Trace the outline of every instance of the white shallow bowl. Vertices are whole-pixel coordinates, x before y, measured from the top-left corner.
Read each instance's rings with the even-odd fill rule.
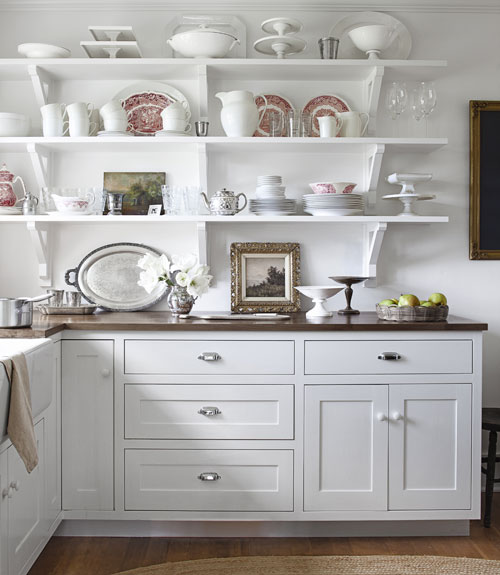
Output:
[[[332,317],[332,312],[325,309],[323,303],[329,298],[344,290],[344,287],[334,286],[295,286],[294,289],[295,289],[307,297],[311,298],[315,304],[315,306],[305,314],[309,318],[314,317]]]
[[[69,58],[71,55],[71,51],[65,48],[49,44],[35,43],[27,43],[18,45],[18,52],[19,54],[28,58]]]
[[[52,195],[56,208],[59,213],[72,214],[85,214],[88,210],[90,205],[90,201],[81,198],[77,196],[60,197],[56,197]]]
[[[198,58],[224,58],[239,41],[235,36],[215,29],[200,26],[198,29],[190,30],[173,35],[167,42],[174,51],[185,57]]]
[[[30,130],[30,119],[27,115],[12,113],[0,112],[0,137],[23,137],[28,135]]]
[[[391,44],[395,37],[395,31],[393,27],[382,24],[374,24],[355,28],[348,33],[351,40],[358,49],[365,52],[369,55],[369,58],[378,58],[378,54],[386,49]]]
[[[358,184],[351,182],[317,182],[313,183],[310,183],[309,186],[315,194],[351,194],[356,186]]]

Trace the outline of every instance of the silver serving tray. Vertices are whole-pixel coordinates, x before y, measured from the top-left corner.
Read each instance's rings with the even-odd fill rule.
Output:
[[[39,305],[38,310],[44,315],[89,315],[94,313],[97,308],[96,305],[67,306],[61,306]]]
[[[169,289],[165,282],[160,282],[153,292],[149,295],[141,286],[137,285],[141,271],[137,264],[140,258],[147,254],[151,254],[157,256],[162,254],[158,250],[141,244],[131,243],[116,243],[101,247],[91,252],[84,257],[77,267],[67,270],[65,274],[65,280],[68,285],[73,286],[82,294],[87,301],[107,311],[135,311],[147,309],[162,299]],[[70,280],[73,273],[75,280]]]

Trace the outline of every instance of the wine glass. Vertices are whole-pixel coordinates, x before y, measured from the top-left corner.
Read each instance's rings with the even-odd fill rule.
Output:
[[[386,108],[390,115],[392,120],[396,120],[396,134],[399,135],[399,119],[401,115],[406,109],[408,101],[408,94],[405,83],[393,82],[390,86],[386,94]]]
[[[417,90],[418,98],[420,105],[421,112],[425,119],[425,134],[427,138],[428,132],[428,117],[434,110],[436,106],[437,102],[437,95],[435,87],[433,82],[421,82],[418,86]]]

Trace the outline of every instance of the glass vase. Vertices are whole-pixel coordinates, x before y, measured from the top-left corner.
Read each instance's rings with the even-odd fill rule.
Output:
[[[167,304],[171,313],[174,317],[178,317],[180,315],[187,315],[190,313],[195,302],[195,298],[189,294],[186,287],[176,285],[171,288],[167,298]]]

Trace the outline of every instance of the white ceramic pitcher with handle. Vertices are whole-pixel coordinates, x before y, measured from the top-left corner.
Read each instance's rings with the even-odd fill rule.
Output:
[[[221,122],[226,135],[230,137],[252,137],[263,117],[268,105],[267,101],[264,95],[260,95],[263,99],[265,104],[259,113],[257,105],[255,101],[258,96],[254,96],[252,92],[243,90],[239,90],[228,92],[219,92],[214,96],[221,100],[223,107],[221,111]]]
[[[342,123],[339,135],[342,137],[361,137],[365,135],[369,121],[369,114],[362,112],[351,111],[347,112],[337,112],[336,115],[342,119]]]

